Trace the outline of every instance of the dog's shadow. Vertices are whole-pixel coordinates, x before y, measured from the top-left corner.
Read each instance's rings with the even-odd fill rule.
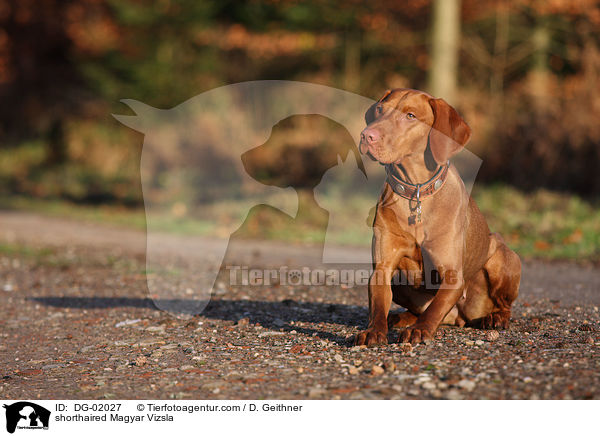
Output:
[[[324,328],[316,328],[312,325],[328,324],[343,325],[342,329],[365,326],[367,322],[367,312],[364,307],[352,305],[309,302],[303,302],[290,299],[278,301],[239,300],[213,298],[200,315],[209,319],[237,323],[242,319],[247,318],[249,324],[258,325],[270,330],[288,332],[295,330],[297,333],[329,340],[343,346],[348,346],[352,345],[352,338],[348,335],[355,334],[354,330],[345,334],[338,334],[334,332],[335,328],[328,330]],[[48,296],[46,297],[35,297],[31,300],[44,305],[59,308],[94,309],[103,309],[120,307],[157,309],[153,301],[149,298],[82,297],[70,297]],[[186,304],[186,300],[177,300],[167,301],[161,300],[161,307],[182,307]],[[312,326],[301,325],[306,323]]]

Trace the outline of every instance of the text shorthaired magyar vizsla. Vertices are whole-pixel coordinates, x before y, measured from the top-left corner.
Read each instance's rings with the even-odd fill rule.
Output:
[[[374,270],[369,282],[369,324],[367,329],[356,336],[357,345],[371,345],[387,343],[388,327],[406,328],[400,333],[400,341],[415,344],[432,339],[440,324],[471,325],[483,328],[508,328],[511,312],[511,305],[518,295],[521,271],[520,259],[504,242],[499,234],[490,232],[485,219],[468,193],[455,167],[449,163],[449,158],[461,150],[470,138],[471,130],[455,109],[443,100],[434,98],[424,92],[408,89],[395,89],[387,93],[365,113],[367,126],[361,134],[360,151],[386,166],[387,179],[378,204],[374,222],[373,255]],[[392,301],[408,310],[396,315],[389,314]]]

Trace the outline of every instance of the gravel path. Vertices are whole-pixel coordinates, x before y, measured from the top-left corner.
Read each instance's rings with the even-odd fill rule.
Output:
[[[309,286],[223,287],[216,291],[203,314],[193,317],[177,317],[156,309],[148,296],[144,266],[145,237],[142,232],[104,227],[23,213],[0,212],[0,244],[24,247],[12,253],[7,248],[0,256],[0,396],[5,398],[82,399],[186,398],[201,399],[433,399],[437,398],[460,399],[600,399],[600,270],[566,263],[525,262],[520,296],[514,308],[512,329],[495,334],[475,329],[441,328],[434,342],[412,348],[397,344],[371,349],[352,347],[351,337],[367,324],[365,287],[346,288]],[[283,259],[292,266],[309,264],[312,257],[310,248],[274,243],[259,246],[239,240],[230,256],[251,257],[255,265],[271,265]],[[193,252],[190,238],[164,235],[165,253],[186,251],[197,262],[208,254]],[[392,331],[390,340],[399,335]]]

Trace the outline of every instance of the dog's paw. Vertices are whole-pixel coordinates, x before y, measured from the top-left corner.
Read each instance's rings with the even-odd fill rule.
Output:
[[[370,346],[382,344],[388,344],[387,333],[378,329],[371,328],[359,333],[358,333],[355,339],[355,345],[363,345]]]
[[[428,327],[420,326],[417,324],[412,327],[410,327],[402,331],[399,338],[399,343],[410,343],[411,345],[415,345],[424,342],[428,342],[432,340],[435,332]]]
[[[481,319],[481,329],[489,329],[504,330],[508,329],[510,320],[510,312],[498,312],[492,313]]]

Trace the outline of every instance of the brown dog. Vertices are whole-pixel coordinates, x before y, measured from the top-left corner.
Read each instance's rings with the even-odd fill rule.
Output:
[[[357,335],[355,343],[369,345],[387,343],[388,327],[408,327],[400,334],[400,341],[414,344],[432,339],[440,324],[473,325],[485,328],[508,328],[512,305],[518,294],[521,269],[520,258],[506,246],[499,234],[491,233],[483,216],[467,192],[458,172],[447,160],[462,149],[470,137],[470,129],[454,108],[441,99],[436,99],[423,92],[407,89],[396,89],[388,92],[365,114],[367,125],[361,135],[360,152],[385,165],[388,177],[378,204],[374,222],[373,255],[374,270],[369,282],[369,324],[367,330]],[[406,308],[406,312],[388,316],[392,301]]]

